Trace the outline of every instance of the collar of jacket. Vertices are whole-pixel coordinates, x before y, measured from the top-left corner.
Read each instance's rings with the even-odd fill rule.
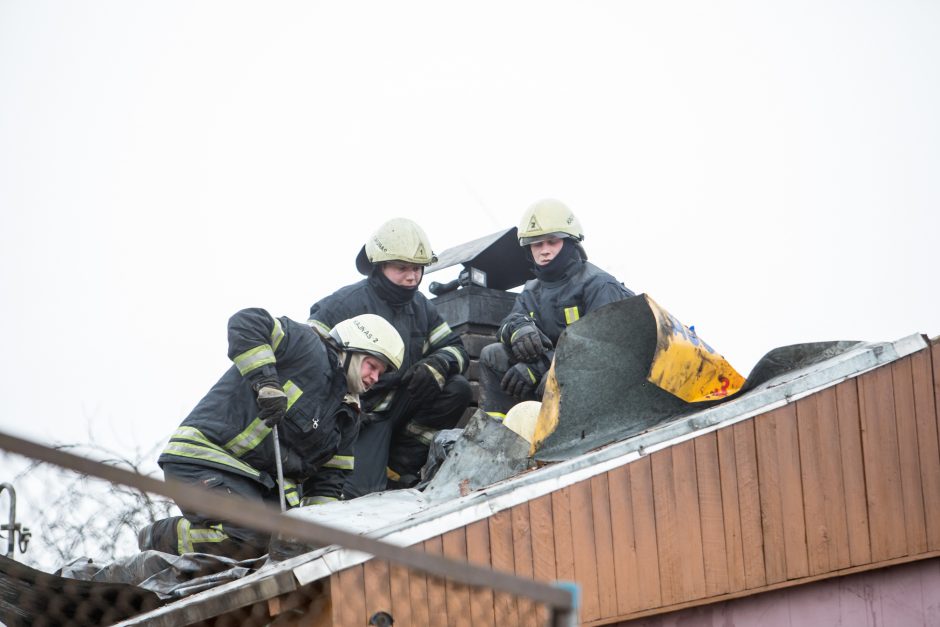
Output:
[[[541,281],[551,283],[567,279],[581,268],[584,262],[579,246],[566,237],[557,256],[544,266],[533,265],[535,276]]]
[[[380,267],[377,264],[373,269],[368,278],[369,285],[372,287],[380,298],[390,305],[396,306],[400,306],[411,302],[418,290],[418,286],[411,288],[396,285],[389,280],[382,272]]]

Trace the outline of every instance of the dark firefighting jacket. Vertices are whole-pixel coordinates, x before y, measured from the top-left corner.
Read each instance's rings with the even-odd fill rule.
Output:
[[[251,380],[264,369],[266,373],[275,372],[289,400],[286,415],[278,428],[286,490],[292,506],[300,503],[295,486],[305,481],[305,503],[310,504],[339,498],[346,476],[354,464],[352,445],[358,433],[358,408],[348,393],[346,380],[334,348],[328,345],[308,326],[283,317],[274,319],[265,309],[244,309],[230,318],[228,328],[229,356],[234,364],[190,413],[173,435],[158,460],[161,465],[168,462],[204,465],[251,478],[269,488],[275,487],[277,474],[271,429],[261,421]]]
[[[314,304],[311,308],[308,324],[325,336],[334,325],[345,319],[365,313],[371,313],[381,316],[395,327],[405,344],[404,358],[401,367],[395,372],[383,375],[374,387],[361,396],[363,411],[384,412],[390,407],[402,375],[415,363],[425,357],[434,355],[446,364],[448,372],[440,373],[446,378],[452,375],[465,373],[469,359],[460,336],[456,335],[424,295],[416,291],[409,301],[397,305],[391,304],[380,297],[368,278],[354,284],[344,287]]]
[[[527,281],[522,292],[518,295],[511,311],[504,320],[498,332],[498,340],[509,348],[512,334],[522,326],[532,323],[555,345],[565,328],[587,314],[604,305],[630,297],[635,295],[613,276],[587,261],[579,260],[573,263],[573,269],[555,282],[537,279]],[[539,379],[549,368],[554,351],[550,350],[532,366]]]

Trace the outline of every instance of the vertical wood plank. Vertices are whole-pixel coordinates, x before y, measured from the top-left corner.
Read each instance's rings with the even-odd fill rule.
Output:
[[[446,583],[446,595],[447,613],[450,625],[466,627],[471,626],[470,599],[470,589],[465,585],[448,579]],[[467,554],[466,532],[464,527],[459,527],[446,533],[442,537],[442,547],[444,556],[455,561],[467,562]]]
[[[898,446],[897,424],[895,415],[893,385],[889,367],[880,367],[857,378],[859,389],[859,405],[862,429],[863,454],[867,492],[871,540],[872,560],[879,561],[895,558],[906,554],[907,546],[904,529],[902,485]]]
[[[737,592],[746,588],[743,540],[741,524],[741,516],[738,493],[739,492],[733,427],[727,427],[716,431],[720,472],[720,483],[722,514],[725,528],[726,563],[728,571],[727,582],[729,592]]]
[[[676,497],[676,510],[683,543],[679,546],[680,557],[684,564],[683,577],[684,600],[704,598],[706,594],[706,586],[702,531],[694,440],[688,440],[672,447],[674,489]]]
[[[638,592],[640,604],[645,607],[655,607],[662,603],[663,599],[656,519],[651,459],[647,456],[630,464],[631,501],[636,547],[639,579],[638,584]]]
[[[784,516],[780,472],[780,463],[776,444],[777,440],[777,411],[772,411],[755,418],[755,434],[757,446],[757,457],[759,478],[760,508],[764,544],[763,548],[767,583],[777,583],[786,579],[786,548],[783,524]]]
[[[805,509],[807,553],[810,574],[817,574],[848,567],[850,563],[846,510],[845,489],[840,452],[842,446],[838,420],[838,411],[835,389],[829,388],[796,403]]]
[[[409,580],[410,602],[412,614],[413,625],[422,626],[431,624],[428,600],[428,591],[427,576],[423,573],[411,570],[408,574]]]
[[[925,515],[927,522],[927,536],[928,550],[940,550],[940,505],[940,442],[938,442],[937,413],[932,384],[932,363],[930,350],[923,350],[912,355],[912,370],[919,452],[924,493]]]
[[[552,582],[556,580],[556,569],[554,539],[554,529],[552,521],[552,504],[550,495],[544,495],[529,502],[530,524],[532,536],[532,550],[533,556],[534,578],[539,581]],[[544,604],[540,604],[536,613],[537,625],[543,625],[547,624],[549,613],[547,608]]]
[[[912,363],[910,356],[890,364],[895,402],[895,411],[897,422],[902,491],[904,506],[905,531],[908,554],[926,552],[927,536],[923,485],[921,476],[920,449],[918,438],[914,396]]]
[[[468,560],[474,564],[491,567],[490,555],[489,526],[488,519],[474,522],[467,526],[466,533]],[[496,626],[494,610],[493,590],[489,588],[472,588],[470,595],[470,612],[474,627]]]
[[[809,572],[807,554],[805,519],[798,430],[795,405],[791,403],[777,410],[778,460],[780,464],[781,493],[784,518],[783,524],[786,554],[786,572],[788,580],[807,576]]]
[[[764,556],[764,539],[761,519],[760,484],[758,473],[756,430],[755,424],[761,417],[735,424],[732,428],[733,434],[738,492],[738,500],[741,524],[742,549],[744,561],[746,588],[751,589],[765,585],[767,581],[767,572]]]
[[[596,620],[600,615],[597,573],[595,562],[596,552],[593,525],[593,517],[590,487],[590,483],[587,479],[570,486],[571,512],[570,510],[573,542],[576,549],[574,553],[575,579],[581,585],[581,619],[585,621]]]
[[[364,573],[362,564],[344,570],[331,578],[331,590],[333,590],[333,599],[334,615],[338,617],[337,627],[355,627],[368,621],[366,611],[364,584]],[[338,586],[333,587],[333,583],[338,580]]]
[[[390,566],[390,582],[392,615],[397,623],[412,625],[414,622],[411,606],[410,586],[408,569],[394,564]]]
[[[840,455],[843,473],[850,565],[854,566],[869,563],[871,559],[871,549],[867,495],[862,445],[862,431],[858,400],[858,388],[856,379],[852,379],[835,386],[838,417],[840,444]]]
[[[489,518],[489,531],[492,565],[494,569],[510,573],[514,573],[514,561],[511,516],[510,512],[505,510],[494,514]],[[518,625],[519,619],[515,597],[500,591],[494,591],[494,607],[497,625]]]
[[[432,624],[447,624],[450,620],[447,612],[446,593],[446,583],[443,579],[429,575],[427,578],[427,587],[428,609],[430,619]],[[443,552],[442,536],[438,536],[424,541],[423,545],[426,552],[439,555]]]
[[[631,483],[629,466],[621,466],[608,472],[608,488],[610,496],[610,504],[614,566],[617,585],[617,605],[619,614],[626,614],[640,609],[638,589],[640,577],[638,566],[634,525],[630,503],[631,495]],[[643,576],[649,576],[648,572]]]
[[[613,543],[611,523],[611,511],[608,474],[604,473],[591,478],[590,485],[594,527],[595,547],[596,555],[595,560],[597,573],[600,616],[606,618],[617,615],[617,585],[613,557]]]
[[[510,513],[511,518],[514,571],[519,577],[533,578],[534,570],[530,524],[529,507],[527,501],[511,508]],[[519,616],[519,625],[535,627],[535,603],[530,599],[522,596],[516,598]]]
[[[364,572],[364,582],[366,609],[365,621],[376,612],[383,611],[391,613],[392,609],[389,570],[389,563],[385,560],[374,558],[363,564]]]
[[[700,513],[705,585],[705,595],[712,596],[728,592],[729,587],[726,538],[724,517],[723,513],[717,431],[694,439],[694,453],[698,486],[698,500]]]
[[[651,461],[656,525],[656,534],[658,542],[661,590],[663,603],[669,605],[684,601],[687,597],[684,581],[684,570],[686,565],[682,557],[682,548],[685,530],[681,527],[676,505],[675,480],[673,474],[672,447],[650,454]]]
[[[566,487],[551,493],[553,525],[555,533],[554,540],[557,578],[561,580],[575,582],[573,535],[572,534],[570,512],[570,487]]]

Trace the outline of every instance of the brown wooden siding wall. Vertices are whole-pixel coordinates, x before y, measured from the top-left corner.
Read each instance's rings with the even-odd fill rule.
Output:
[[[424,549],[546,581],[575,580],[582,589],[581,620],[588,624],[603,624],[940,554],[940,450],[937,409],[940,398],[940,344],[770,412],[665,449],[615,469],[424,542]],[[544,625],[546,609],[496,591],[465,588],[373,560],[335,575],[331,578],[333,624],[359,627],[372,612],[390,608],[397,625]]]

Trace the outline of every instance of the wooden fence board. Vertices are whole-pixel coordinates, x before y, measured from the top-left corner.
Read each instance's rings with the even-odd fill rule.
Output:
[[[470,597],[470,589],[465,585],[449,580],[446,584],[446,596],[447,614],[450,625],[466,627],[471,626]],[[466,531],[463,526],[446,533],[442,537],[442,545],[443,555],[450,559],[462,562],[467,562],[467,554]]]
[[[683,558],[685,523],[679,519],[676,500],[674,470],[672,456],[673,450],[669,448],[652,453],[651,460],[656,527],[656,534],[658,542],[661,587],[663,603],[668,605],[682,602],[688,598],[688,590],[685,584],[685,571],[686,564]]]
[[[623,465],[608,472],[608,487],[611,505],[611,521],[614,565],[617,584],[617,605],[619,614],[624,614],[641,609],[639,598],[639,573],[632,508],[630,504],[631,492],[630,466]],[[642,576],[650,576],[647,572]]]
[[[907,543],[906,550],[908,554],[925,552],[927,548],[927,536],[923,487],[920,463],[920,447],[918,442],[917,423],[916,419],[911,358],[907,357],[891,364],[890,368],[894,392],[895,411],[897,422],[899,455],[904,512],[905,534]]]
[[[409,571],[409,585],[412,616],[413,624],[418,626],[431,625],[429,602],[428,604],[428,577],[423,573],[415,571]]]
[[[448,619],[446,597],[446,581],[435,576],[427,576],[427,593],[429,617],[433,624],[448,624]],[[442,554],[443,548],[441,536],[437,536],[424,541],[423,545],[426,552],[433,554]]]
[[[534,564],[532,548],[531,529],[528,503],[522,503],[510,509],[512,532],[514,568],[515,575],[531,579],[534,574]],[[535,627],[535,604],[531,599],[521,596],[517,600],[519,619],[519,625]]]
[[[699,599],[706,597],[706,584],[698,484],[695,456],[695,441],[687,440],[672,447],[673,476],[676,501],[676,511],[681,531],[682,546],[679,552],[685,567],[682,568],[683,600]]]
[[[591,478],[590,485],[593,514],[597,574],[600,615],[605,618],[617,615],[617,585],[613,557],[613,543],[611,523],[611,509],[608,474],[604,473]]]
[[[733,427],[727,427],[716,431],[717,449],[718,453],[722,515],[724,526],[727,572],[727,584],[729,592],[736,592],[745,589],[746,584],[743,541],[741,523],[741,512],[738,497],[738,480]]]
[[[471,523],[466,529],[466,535],[468,559],[471,563],[491,567],[490,552],[489,529],[488,518]],[[470,613],[475,627],[486,626],[495,626],[494,601],[493,590],[488,588],[472,588],[470,595]]]
[[[907,546],[904,530],[902,485],[898,447],[898,439],[891,374],[888,368],[879,368],[857,378],[859,389],[859,407],[860,411],[872,554],[872,558],[876,561],[891,559],[906,554]]]
[[[778,430],[777,426],[778,410],[755,417],[755,434],[757,446],[757,455],[760,501],[760,511],[762,520],[763,546],[767,583],[777,583],[786,579],[786,544],[784,528],[784,520],[783,497],[781,488],[780,463],[777,446]]]
[[[556,567],[558,580],[575,581],[574,552],[570,513],[570,488],[566,487],[551,493]]]
[[[698,479],[698,499],[700,514],[705,586],[705,595],[710,596],[729,592],[727,552],[724,517],[723,513],[717,431],[694,439],[696,472]]]
[[[652,466],[650,457],[644,457],[630,464],[631,502],[637,555],[638,573],[640,577],[638,583],[638,592],[641,604],[655,607],[662,603],[662,585],[660,573],[659,553],[656,523],[655,501],[652,477]]]
[[[799,439],[795,405],[792,403],[777,409],[777,446],[781,485],[780,486],[784,519],[784,530],[787,578],[791,579],[808,576],[809,572],[807,557],[806,532],[799,448]]]
[[[399,624],[414,624],[414,618],[411,607],[411,602],[409,572],[407,568],[392,564],[389,573],[390,582],[392,615]]]
[[[570,486],[571,520],[572,537],[575,548],[574,561],[576,580],[581,586],[581,620],[586,621],[595,620],[600,617],[600,613],[597,572],[595,560],[596,554],[590,484],[589,480],[579,482]]]
[[[492,565],[494,569],[510,573],[514,573],[514,559],[512,543],[512,534],[511,513],[505,510],[493,514],[489,519],[489,531]],[[519,617],[515,597],[500,591],[494,591],[494,607],[497,625],[514,625],[519,623]]]
[[[835,386],[841,449],[840,453],[843,475],[850,565],[854,566],[871,562],[871,544],[869,527],[868,506],[862,439],[861,420],[859,409],[857,380],[852,379]]]
[[[372,559],[364,564],[364,583],[366,607],[365,621],[375,612],[382,611],[392,613],[392,608],[389,571],[389,564],[386,560]]]
[[[912,356],[912,371],[919,452],[924,493],[925,515],[927,522],[927,536],[928,550],[940,550],[940,483],[940,443],[938,443],[937,412],[932,386],[932,362],[929,350],[922,350]]]
[[[755,422],[762,417],[735,424],[732,428],[734,435],[734,448],[737,471],[738,502],[741,522],[742,551],[744,560],[746,588],[751,589],[763,586],[767,583],[767,578],[764,554],[764,539],[761,519],[760,488],[758,473],[757,450]]]
[[[364,577],[364,570],[362,565],[357,565],[342,571],[331,580],[331,589],[337,591],[333,593],[333,600],[334,615],[337,619],[337,627],[355,627],[361,625],[368,620],[367,610],[365,602]],[[332,588],[332,583],[338,580],[338,586]]]
[[[539,581],[552,582],[556,580],[556,571],[552,501],[550,495],[544,495],[529,502],[530,524],[532,536],[532,546],[534,573],[534,578]],[[548,610],[543,604],[536,609],[537,624],[542,625],[548,624]]]

